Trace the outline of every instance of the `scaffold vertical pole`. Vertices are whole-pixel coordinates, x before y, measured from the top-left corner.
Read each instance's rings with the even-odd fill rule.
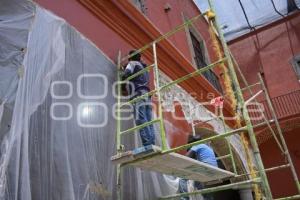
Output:
[[[268,93],[267,89],[260,73],[258,73],[259,80],[260,82],[265,95],[268,106],[270,109],[272,116],[273,120],[274,118],[275,125],[284,149],[284,154],[289,162],[293,177],[296,184],[297,189],[299,194],[300,194],[300,183],[298,178],[297,173],[293,164],[288,148],[281,128],[274,108],[270,97]]]
[[[122,149],[121,144],[121,112],[120,108],[121,102],[121,52],[120,50],[118,54],[117,69],[117,97],[116,114],[117,120],[116,118],[117,123],[116,130],[116,139],[117,153],[121,153]],[[121,166],[119,163],[117,166],[117,199],[120,200],[122,199],[121,184],[121,178],[122,174],[121,173]]]
[[[268,181],[266,173],[264,170],[264,166],[260,154],[257,142],[255,136],[254,132],[247,109],[243,107],[243,116],[247,127],[250,140],[251,144],[253,148],[254,157],[257,163],[258,167],[259,174],[261,178],[262,184],[262,189],[263,189],[267,199],[272,199],[272,195]],[[245,104],[241,89],[239,85],[237,77],[234,69],[233,62],[230,55],[228,47],[222,32],[218,24],[218,19],[216,15],[214,22],[215,28],[219,35],[219,38],[223,47],[224,52],[225,56],[227,59],[229,74],[232,80],[232,82],[236,88],[237,99],[239,103],[244,106]],[[213,4],[213,0],[208,0],[211,11],[215,13],[215,10]]]
[[[161,95],[161,91],[159,79],[159,71],[157,57],[157,49],[155,41],[152,46],[153,48],[154,67],[154,74],[155,88],[157,91],[157,97],[158,113],[158,117],[160,121],[159,124],[160,128],[159,128],[162,145],[162,149],[163,151],[167,150],[167,143],[165,130],[163,118],[163,112]]]
[[[255,85],[260,85],[261,87],[261,83],[259,82],[255,84],[251,85],[249,85],[239,66],[237,62],[231,54],[231,57],[235,66],[235,67],[241,78],[246,87],[242,90],[248,90],[249,94],[252,96],[255,94],[252,91],[251,87]],[[276,135],[269,121],[261,109],[260,111],[261,113],[264,121],[266,122],[267,126],[272,134],[278,146],[283,153],[284,153],[284,149],[279,141],[279,140]],[[255,98],[254,101],[256,104],[260,104],[259,103]]]

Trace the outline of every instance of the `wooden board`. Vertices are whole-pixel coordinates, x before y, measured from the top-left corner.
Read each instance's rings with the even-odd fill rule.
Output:
[[[203,182],[207,182],[219,180],[227,178],[234,176],[234,174],[232,173],[199,161],[193,159],[176,153],[163,154],[159,151],[155,150],[148,155],[146,153],[142,156],[134,155],[132,150],[129,154],[126,152],[122,155],[112,157],[112,162],[115,164],[124,164],[128,163],[128,165],[140,168],[146,170],[158,172],[174,176]]]

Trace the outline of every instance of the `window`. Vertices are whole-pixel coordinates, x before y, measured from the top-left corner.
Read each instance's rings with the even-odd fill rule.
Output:
[[[199,42],[197,38],[195,37],[193,33],[190,32],[190,34],[195,55],[195,61],[198,68],[205,67],[207,64],[205,58],[205,54],[203,41]]]
[[[296,74],[298,78],[299,81],[300,79],[300,56],[296,56],[298,57],[293,58],[292,63],[293,66]]]
[[[146,14],[145,0],[132,0],[132,1],[137,8],[144,14]]]
[[[190,31],[190,34],[192,45],[194,52],[194,57],[195,63],[198,69],[202,68],[208,65],[208,64],[205,54],[206,56],[205,46],[203,41],[200,42],[194,34]],[[222,93],[222,89],[220,83],[219,84],[219,79],[216,75],[212,70],[207,70],[206,72],[202,73],[205,78],[220,92]]]

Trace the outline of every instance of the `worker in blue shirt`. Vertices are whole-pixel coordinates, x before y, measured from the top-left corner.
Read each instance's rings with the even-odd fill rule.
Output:
[[[149,72],[147,71],[141,74],[130,80],[127,86],[127,90],[130,97],[132,99],[147,93],[150,91],[149,86]],[[134,113],[135,121],[136,125],[140,125],[150,121],[152,121],[152,112],[151,97],[147,97],[134,103],[133,104]],[[128,59],[128,64],[124,68],[124,72],[122,76],[123,80],[147,67],[141,60],[141,55],[142,54],[138,53]],[[139,130],[139,131],[143,146],[154,145],[155,143],[155,136],[154,129],[153,125],[149,125]],[[134,54],[137,50],[130,50],[129,55]]]
[[[200,144],[192,146],[189,150],[188,148],[187,151],[186,156],[211,165],[217,167],[218,167],[214,151],[213,150],[209,145],[205,144]],[[187,187],[187,180],[185,179],[180,179],[179,184],[179,192],[182,193],[188,192]],[[193,143],[193,142],[201,140],[201,139],[200,135],[194,135],[196,136],[189,135],[188,139],[188,143]],[[204,189],[204,185],[200,182],[195,181],[194,186],[197,190]],[[202,195],[205,200],[213,200],[213,198],[212,194],[204,194]],[[189,200],[189,197],[182,197],[181,200]]]

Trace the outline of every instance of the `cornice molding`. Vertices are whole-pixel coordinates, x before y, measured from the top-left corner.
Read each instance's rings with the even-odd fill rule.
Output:
[[[122,39],[135,48],[139,48],[152,41],[162,35],[159,31],[142,13],[137,10],[133,4],[126,0],[117,1],[117,0],[102,1],[96,0],[77,0],[86,7],[111,29],[119,35]],[[157,46],[158,62],[161,70],[169,76],[170,78],[175,79],[192,72],[195,70],[192,65],[169,40],[162,40]],[[185,90],[191,93],[197,93],[200,98],[208,96],[207,93],[213,93],[217,96],[220,95],[206,79],[201,76],[198,76],[180,84]],[[227,102],[225,105],[224,114],[227,116],[233,116],[230,106]],[[143,55],[147,60],[152,60],[151,49],[144,52]],[[196,99],[200,102],[208,101],[207,97],[206,99]],[[213,107],[207,106],[207,109],[213,111]],[[201,90],[201,96],[199,93]]]

